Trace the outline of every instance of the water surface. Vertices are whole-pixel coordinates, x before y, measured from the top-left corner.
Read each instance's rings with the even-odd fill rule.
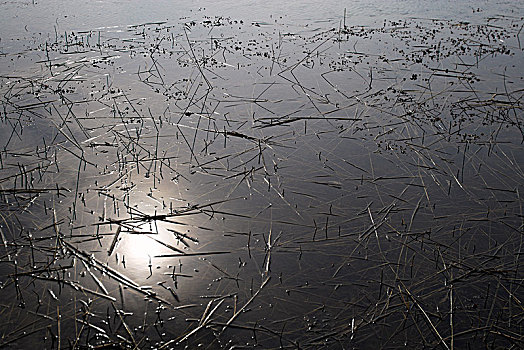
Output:
[[[217,2],[211,4],[107,1],[62,3],[3,2],[2,6],[1,66],[0,195],[2,330],[1,345],[21,349],[37,342],[47,348],[222,348],[249,347],[272,348],[522,347],[522,192],[523,188],[522,39],[522,2],[354,1],[349,3]]]

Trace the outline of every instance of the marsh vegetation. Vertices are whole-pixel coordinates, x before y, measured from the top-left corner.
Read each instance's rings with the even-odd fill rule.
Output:
[[[314,348],[325,346],[333,348],[521,348],[523,344],[523,263],[524,203],[523,16],[478,16],[476,23],[427,17],[380,21],[371,26],[351,25],[343,8],[338,19],[296,26],[277,16],[266,22],[207,15],[205,10],[177,20],[104,27],[82,31],[60,30],[1,43],[0,118],[1,347],[24,348],[35,342],[57,349],[112,348]]]

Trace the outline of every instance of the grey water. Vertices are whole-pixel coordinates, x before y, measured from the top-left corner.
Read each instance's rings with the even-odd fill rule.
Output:
[[[0,257],[1,348],[87,349],[250,348],[520,348],[523,344],[522,303],[524,214],[522,210],[524,117],[523,94],[524,1],[383,1],[336,2],[208,1],[13,1],[0,3]]]

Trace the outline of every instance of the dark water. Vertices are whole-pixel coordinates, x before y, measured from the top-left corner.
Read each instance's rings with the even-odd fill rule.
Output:
[[[522,2],[372,1],[338,4],[266,2],[216,3],[101,2],[45,3],[36,1],[2,3],[0,171],[1,289],[2,321],[0,346],[26,349],[37,343],[42,348],[371,348],[522,348],[522,267],[523,115]]]

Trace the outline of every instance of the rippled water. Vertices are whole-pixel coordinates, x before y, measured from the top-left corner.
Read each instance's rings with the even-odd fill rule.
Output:
[[[27,348],[38,342],[44,348],[229,348],[242,347],[281,348],[514,347],[522,347],[522,264],[523,118],[522,2],[381,1],[319,2],[169,2],[15,2],[1,3],[0,79],[1,107],[0,151],[1,311],[2,319],[0,347]]]

